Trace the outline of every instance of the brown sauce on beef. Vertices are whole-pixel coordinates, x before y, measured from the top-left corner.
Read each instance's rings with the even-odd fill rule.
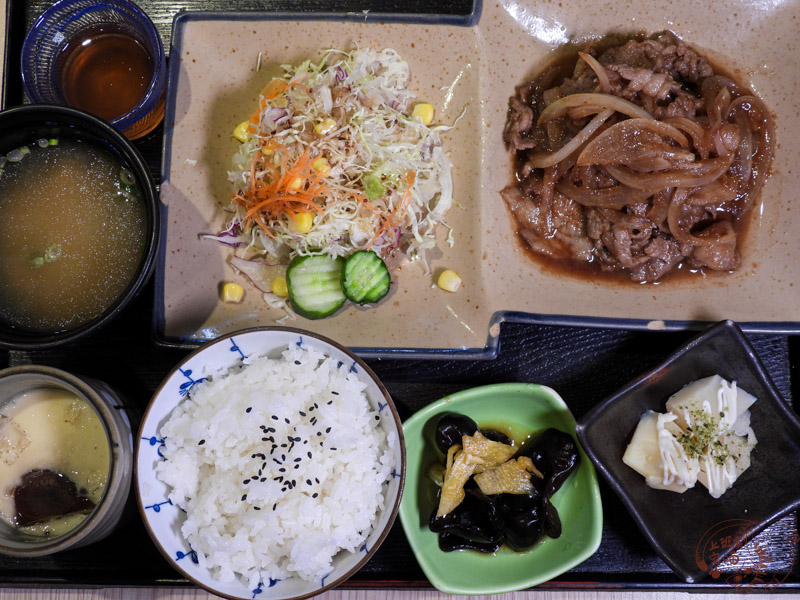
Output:
[[[722,276],[742,267],[746,236],[753,220],[758,192],[768,174],[774,141],[770,114],[755,96],[752,108],[745,100],[755,95],[726,69],[696,52],[669,32],[650,37],[616,35],[563,47],[537,76],[520,87],[510,101],[504,140],[513,157],[512,168],[516,184],[502,191],[517,233],[517,241],[531,259],[554,275],[622,284],[686,281],[699,275]],[[537,126],[537,117],[554,99],[580,93],[592,93],[599,80],[593,68],[575,69],[581,60],[578,51],[590,53],[615,80],[608,93],[626,98],[666,121],[685,116],[703,125],[710,141],[703,156],[703,143],[689,145],[699,161],[732,154],[731,166],[721,180],[729,190],[738,184],[734,197],[722,201],[707,193],[713,202],[709,206],[695,207],[704,187],[688,188],[676,224],[688,223],[679,241],[673,236],[666,219],[639,229],[605,219],[605,214],[642,216],[653,211],[654,198],[613,211],[584,206],[557,193],[552,200],[546,190],[547,169],[530,167],[533,155],[556,151],[579,132],[593,115],[576,119],[564,116],[560,141],[548,138],[547,125]],[[706,109],[713,94],[703,89],[721,76],[731,83],[718,85],[730,90],[731,101],[721,109],[722,120],[714,130]],[[636,79],[642,72],[644,81],[663,79],[671,91],[662,97],[647,97],[646,90],[635,91]],[[566,160],[552,168],[557,177],[580,183],[574,163],[579,150]],[[588,189],[620,185],[600,166],[588,167],[600,175],[585,184]],[[747,153],[746,130],[750,130],[754,146],[751,176],[739,166]],[[716,235],[722,243],[701,242],[701,248],[685,243],[687,236],[691,241]],[[739,97],[749,114],[741,118],[742,109],[731,109],[729,121],[724,117]],[[639,60],[635,51],[640,45],[656,59]],[[721,146],[720,140],[739,139],[737,148]],[[617,113],[608,122],[612,124],[630,117]],[[720,129],[735,135],[738,124],[739,137],[723,138]],[[635,238],[627,247],[617,240]],[[610,127],[606,122],[596,135]],[[545,222],[558,223],[547,229]]]

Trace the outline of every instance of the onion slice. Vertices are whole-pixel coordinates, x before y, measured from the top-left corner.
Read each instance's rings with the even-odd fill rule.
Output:
[[[286,265],[278,264],[270,264],[263,260],[247,260],[233,255],[230,261],[232,267],[239,271],[249,279],[257,289],[263,292],[271,292],[274,279],[279,276],[284,276],[286,269]]]
[[[736,233],[731,230],[724,234],[720,235],[698,236],[683,228],[680,224],[680,218],[682,210],[688,196],[688,190],[683,189],[675,190],[668,212],[668,223],[670,232],[676,240],[682,243],[693,246],[708,246],[729,243],[735,239]]]
[[[706,159],[710,156],[710,151],[706,141],[706,133],[704,129],[698,122],[686,117],[679,116],[677,117],[668,117],[664,122],[689,135],[691,142],[701,159]]]
[[[586,206],[615,208],[644,201],[653,193],[648,190],[638,190],[625,186],[619,185],[606,188],[593,189],[577,186],[565,178],[556,183],[556,190],[563,195],[580,204]]]
[[[551,152],[539,152],[532,155],[527,163],[532,167],[537,168],[544,168],[552,166],[566,158],[571,154],[579,149],[603,123],[613,115],[613,111],[609,109],[605,109],[597,115],[574,137],[557,151]]]
[[[598,112],[605,109],[609,109],[633,117],[652,119],[654,118],[650,113],[637,105],[623,98],[614,95],[601,93],[575,93],[559,99],[547,106],[540,114],[537,123],[541,124],[565,115],[571,108],[596,106]]]
[[[588,143],[576,160],[579,166],[598,164],[625,164],[646,157],[657,157],[666,159],[670,163],[694,161],[694,154],[683,149],[688,147],[689,141],[683,133],[671,125],[653,119],[633,118],[622,121],[611,126]],[[677,148],[663,139],[665,137],[678,143],[681,148]]]
[[[606,169],[609,174],[622,184],[638,189],[655,191],[667,187],[674,187],[685,188],[705,185],[721,177],[731,166],[732,156],[719,157],[689,164],[685,168],[649,173],[639,173],[625,167],[616,165],[607,165]]]
[[[624,212],[610,208],[598,208],[598,210],[603,217],[614,223],[632,230],[646,230],[651,228],[655,225],[647,218],[638,216],[634,214]]]
[[[595,92],[608,93],[610,88],[610,82],[605,69],[595,58],[587,53],[582,52],[578,52],[578,56],[594,71],[598,79],[598,86]]]

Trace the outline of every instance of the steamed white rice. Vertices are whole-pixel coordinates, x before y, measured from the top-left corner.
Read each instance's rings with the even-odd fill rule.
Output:
[[[396,436],[378,427],[381,417],[369,404],[364,392],[366,385],[349,367],[310,348],[293,344],[277,360],[261,356],[246,358],[245,365],[195,385],[160,430],[165,460],[156,465],[157,477],[172,488],[169,499],[187,513],[181,531],[200,561],[221,582],[244,576],[249,585],[292,576],[318,581],[332,571],[332,558],[341,550],[355,552],[362,546],[379,509],[384,506],[383,483],[390,479]]]

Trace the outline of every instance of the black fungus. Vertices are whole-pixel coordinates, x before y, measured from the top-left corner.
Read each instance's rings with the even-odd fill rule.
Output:
[[[441,416],[437,422],[435,437],[435,441],[438,448],[445,455],[450,447],[456,444],[461,444],[462,436],[473,436],[478,429],[478,425],[470,418],[463,415],[452,413],[448,413]]]
[[[549,500],[581,463],[578,448],[572,436],[555,429],[548,429],[524,445],[518,455],[528,456],[544,476],[543,480],[533,476],[534,490],[528,494],[501,494],[490,496],[482,494],[471,477],[465,486],[465,498],[458,507],[446,515],[437,518],[435,508],[429,523],[430,529],[439,534],[439,547],[444,551],[467,549],[490,553],[496,551],[503,543],[515,551],[525,551],[539,542],[543,537],[558,538],[561,534],[561,523],[557,509]],[[472,435],[479,429],[471,420],[461,415],[448,414],[438,419],[435,442],[444,455],[452,444],[461,444],[461,435]],[[485,436],[496,441],[508,443],[504,434],[490,430],[481,431]]]

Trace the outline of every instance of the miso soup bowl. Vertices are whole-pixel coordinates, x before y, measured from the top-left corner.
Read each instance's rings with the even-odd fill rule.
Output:
[[[0,156],[5,156],[9,151],[42,138],[76,139],[92,143],[105,149],[124,163],[133,174],[142,193],[146,217],[146,236],[143,253],[137,270],[120,296],[103,312],[90,321],[71,329],[53,333],[28,330],[0,319],[0,347],[23,350],[48,348],[73,342],[85,337],[115,318],[143,288],[152,273],[159,241],[160,217],[156,189],[146,164],[137,149],[120,133],[104,121],[85,112],[67,107],[51,105],[27,105],[13,108],[0,112]]]
[[[43,388],[69,391],[85,401],[95,410],[103,425],[109,446],[109,471],[103,495],[92,511],[74,528],[59,536],[53,537],[34,536],[15,527],[5,518],[0,518],[0,553],[12,556],[24,557],[43,556],[97,542],[111,533],[128,513],[126,507],[131,485],[133,466],[133,442],[130,421],[121,397],[105,383],[88,377],[68,373],[59,369],[43,366],[27,365],[10,368],[0,371],[0,411],[10,401],[24,393]],[[0,482],[4,494],[10,482]]]

